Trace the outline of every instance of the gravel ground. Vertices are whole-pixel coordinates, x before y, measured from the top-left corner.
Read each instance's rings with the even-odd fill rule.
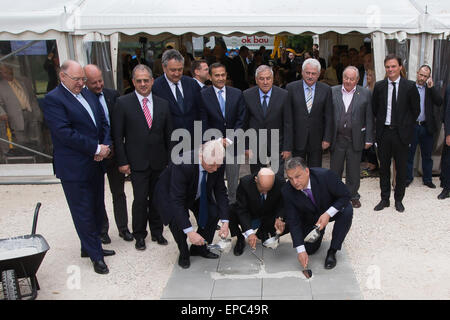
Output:
[[[116,250],[116,256],[104,258],[111,271],[107,276],[95,274],[89,258],[80,259],[80,246],[63,192],[60,185],[0,185],[1,208],[0,215],[0,239],[30,233],[35,203],[42,202],[36,233],[42,234],[51,246],[37,274],[41,287],[37,299],[159,299],[178,257],[178,250],[169,229],[165,226],[164,235],[169,241],[169,246],[159,246],[147,238],[147,250],[139,253],[134,247],[134,242],[126,242],[119,238],[112,214],[112,202],[108,187],[105,197],[110,220],[110,236],[113,243],[103,247]],[[422,185],[419,177],[407,190],[404,203],[406,209],[404,213],[398,213],[392,206],[377,213],[372,209],[379,201],[379,179],[366,178],[361,181],[360,191],[362,207],[354,211],[353,225],[344,244],[351,261],[365,299],[450,299],[450,275],[448,271],[450,246],[450,200],[436,200],[441,189],[430,189]],[[132,195],[131,183],[126,182],[126,190],[130,215]],[[327,228],[325,239],[330,239],[331,225]],[[438,178],[434,178],[434,183],[439,185]],[[131,217],[129,223],[131,229]]]

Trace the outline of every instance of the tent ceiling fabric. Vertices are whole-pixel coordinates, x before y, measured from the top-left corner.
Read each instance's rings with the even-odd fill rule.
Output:
[[[331,31],[343,34],[354,31],[367,34],[376,31],[387,33],[402,31],[412,34],[423,32],[436,33],[448,33],[450,28],[450,8],[448,0],[402,0],[352,1],[348,0],[334,1],[285,0],[281,2],[264,0],[256,1],[228,0],[224,4],[223,0],[193,1],[165,0],[106,0],[21,0],[11,3],[9,7],[3,6],[0,16],[0,32],[21,33],[27,31],[42,33],[48,30],[54,30],[82,35],[92,32],[97,32],[107,35],[118,32],[130,35],[143,32],[152,35],[167,33],[179,35],[189,32],[199,35],[216,33],[225,35],[262,33],[269,34],[278,34],[282,33],[299,34],[307,32],[321,34]],[[426,4],[428,14],[424,14]]]

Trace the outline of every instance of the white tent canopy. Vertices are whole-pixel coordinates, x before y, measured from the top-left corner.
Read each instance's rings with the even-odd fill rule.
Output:
[[[432,63],[433,39],[444,39],[450,35],[450,2],[446,0],[397,0],[355,1],[351,0],[331,1],[288,0],[280,1],[261,0],[257,1],[227,0],[190,1],[168,0],[23,0],[12,2],[3,1],[0,16],[0,40],[31,40],[56,39],[61,62],[70,57],[85,63],[86,59],[83,47],[83,41],[109,41],[111,45],[111,59],[114,70],[117,60],[119,34],[132,35],[143,33],[151,35],[180,35],[193,34],[202,35],[301,34],[305,33],[323,35],[329,32],[345,35],[354,32],[371,35],[374,49],[375,66],[377,71],[377,78],[383,75],[382,60],[385,54],[385,40],[391,38],[401,40],[408,38],[411,42],[410,70],[416,68],[418,63]]]

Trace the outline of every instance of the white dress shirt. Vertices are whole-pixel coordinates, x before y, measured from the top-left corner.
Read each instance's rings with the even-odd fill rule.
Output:
[[[140,95],[136,90],[135,93],[139,101],[142,110],[143,106],[143,99],[146,98],[148,99],[147,106],[150,112],[152,119],[154,118],[153,115],[153,105],[152,92],[146,97]]]
[[[168,79],[166,74],[164,72],[164,76],[174,96],[175,100],[176,102],[177,100],[176,89],[177,85]],[[181,82],[181,80],[177,83],[179,84],[178,87],[184,99],[184,94]]]

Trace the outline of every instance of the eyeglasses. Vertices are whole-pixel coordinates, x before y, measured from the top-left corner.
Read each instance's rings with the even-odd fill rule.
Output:
[[[87,77],[73,77],[69,75],[65,72],[63,72],[64,74],[72,80],[76,82],[77,82],[81,80],[82,82],[86,82],[87,81]]]

